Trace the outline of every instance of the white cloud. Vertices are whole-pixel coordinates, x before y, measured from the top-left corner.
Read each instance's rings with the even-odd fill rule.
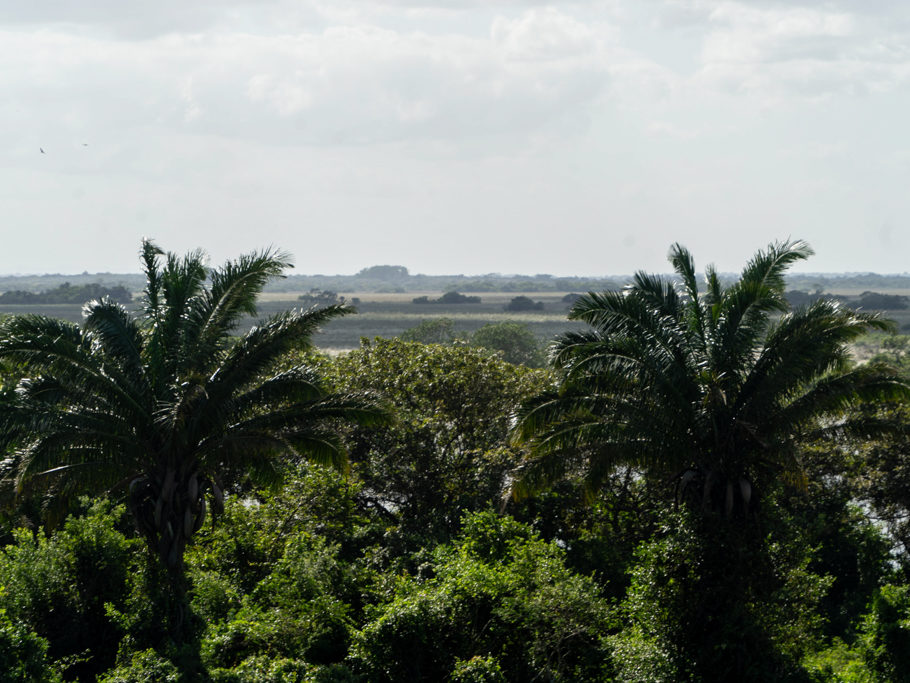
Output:
[[[237,33],[169,35],[137,42],[47,31],[30,34],[6,32],[0,36],[0,60],[6,66],[0,80],[6,94],[37,105],[40,100],[55,105],[44,112],[50,126],[64,110],[84,121],[106,122],[105,127],[152,125],[292,144],[366,143],[409,138],[459,138],[505,132],[518,139],[582,113],[603,91],[607,72],[596,46],[603,38],[587,25],[553,9],[531,10],[512,20],[496,17],[487,36],[445,35],[398,31],[367,25],[333,26],[321,31],[272,36]]]
[[[500,16],[494,20],[491,31],[493,40],[500,45],[508,59],[519,60],[547,61],[585,57],[592,53],[596,45],[596,38],[591,28],[587,25],[551,7],[541,10],[531,10],[513,21]]]
[[[847,13],[817,10],[800,7],[781,9],[759,9],[736,3],[723,3],[710,13],[709,21],[715,27],[705,44],[704,55],[705,60],[730,61],[779,61],[804,58],[823,59],[836,58],[845,38],[851,38],[856,30],[854,19]]]
[[[871,22],[869,17],[838,9],[788,5],[756,6],[743,2],[718,2],[706,14],[707,28],[700,57],[702,65],[697,79],[702,85],[742,94],[753,94],[769,101],[778,101],[790,97],[826,97],[836,93],[857,94],[895,88],[905,82],[910,72],[910,53],[907,49],[907,35],[895,34]],[[698,9],[706,11],[703,3]]]

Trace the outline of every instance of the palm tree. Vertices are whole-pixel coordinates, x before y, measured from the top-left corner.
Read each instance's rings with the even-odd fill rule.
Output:
[[[819,301],[804,309],[790,311],[784,296],[784,274],[789,266],[813,254],[806,242],[775,243],[754,255],[737,281],[725,286],[712,266],[707,269],[704,289],[700,292],[692,255],[677,243],[668,256],[678,278],[666,279],[639,272],[622,292],[589,293],[577,300],[568,317],[590,324],[591,330],[563,334],[552,345],[552,360],[559,377],[555,386],[522,406],[514,432],[515,440],[528,444],[531,454],[513,485],[513,495],[523,495],[566,476],[581,476],[588,490],[596,489],[617,466],[626,465],[675,482],[677,499],[686,499],[709,510],[748,513],[762,484],[778,477],[799,481],[802,476],[797,447],[800,438],[853,435],[875,428],[870,420],[848,419],[847,408],[861,401],[908,398],[910,387],[883,366],[850,367],[848,344],[871,329],[888,329],[890,325],[877,316],[846,309],[831,301]]]
[[[375,425],[387,419],[384,410],[364,396],[333,396],[324,391],[317,376],[306,366],[278,369],[288,352],[306,347],[317,326],[350,311],[341,305],[279,314],[256,326],[238,340],[230,334],[242,316],[256,314],[256,299],[266,282],[290,266],[288,255],[272,250],[249,254],[209,271],[200,250],[179,258],[144,240],[141,255],[147,280],[143,308],[137,317],[107,298],[85,304],[83,326],[36,315],[12,317],[0,322],[0,358],[21,364],[25,372],[5,413],[6,427],[17,448],[8,462],[19,493],[41,488],[63,497],[82,492],[122,492],[139,533],[170,576],[171,587],[181,596],[184,590],[184,550],[205,520],[207,505],[216,513],[222,509],[225,487],[246,477],[258,482],[276,480],[286,459],[308,458],[342,467],[346,455],[333,427],[337,419]]]

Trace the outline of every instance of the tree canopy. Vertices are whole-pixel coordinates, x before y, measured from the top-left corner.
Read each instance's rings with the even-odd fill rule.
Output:
[[[304,364],[278,369],[288,352],[305,347],[318,326],[348,312],[343,306],[282,313],[260,323],[237,341],[230,334],[241,316],[256,314],[256,297],[269,279],[279,276],[290,264],[287,254],[273,250],[251,253],[209,271],[201,250],[179,257],[145,241],[141,254],[147,280],[141,313],[135,317],[121,305],[105,298],[87,303],[82,326],[35,315],[9,317],[0,324],[0,358],[22,364],[22,378],[13,392],[7,392],[3,424],[16,449],[5,465],[20,494],[44,489],[61,501],[76,493],[110,493],[125,497],[138,531],[181,591],[185,548],[205,520],[207,507],[220,511],[227,487],[248,478],[260,482],[276,481],[287,462],[307,458],[344,467],[345,451],[334,425],[340,419],[375,425],[387,419],[379,405],[363,396],[328,394],[313,369]]]
[[[870,433],[876,423],[846,409],[863,401],[903,399],[910,395],[908,384],[883,365],[850,366],[848,344],[868,331],[891,329],[880,316],[854,311],[823,299],[805,308],[790,310],[784,295],[785,270],[813,253],[804,241],[772,243],[749,261],[736,281],[724,286],[712,265],[706,269],[704,288],[699,288],[693,256],[678,243],[671,248],[669,259],[678,278],[672,280],[639,272],[622,292],[589,293],[576,300],[568,317],[589,324],[590,330],[562,334],[551,348],[559,382],[523,406],[515,433],[516,439],[528,444],[532,451],[514,491],[529,491],[565,476],[578,475],[593,489],[619,464],[632,464],[656,475],[674,477],[679,497],[689,497],[711,509],[748,512],[755,485],[783,475],[798,481],[802,473],[797,446],[800,438]]]

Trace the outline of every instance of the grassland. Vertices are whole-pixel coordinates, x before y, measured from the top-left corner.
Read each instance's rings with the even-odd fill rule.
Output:
[[[544,303],[544,310],[525,313],[507,312],[503,307],[520,292],[483,294],[481,304],[414,304],[411,299],[424,294],[432,298],[438,297],[442,292],[388,293],[354,292],[345,294],[348,301],[360,299],[356,307],[357,313],[334,321],[313,338],[319,347],[329,351],[338,351],[359,347],[361,337],[395,337],[424,320],[446,317],[453,321],[456,332],[470,334],[485,324],[506,321],[518,321],[526,324],[541,341],[547,341],[560,332],[580,325],[568,322],[566,315],[568,308],[561,300],[565,293],[526,293],[528,297]],[[62,304],[10,305],[0,308],[0,314],[18,314],[31,313],[78,322],[82,319],[81,306]],[[300,305],[296,293],[267,293],[260,301],[260,316],[265,317]],[[244,321],[237,331],[242,333],[254,324],[254,319]],[[134,310],[139,306],[135,303],[128,307]]]
[[[313,338],[319,347],[329,350],[344,350],[358,347],[361,337],[394,337],[426,320],[444,318],[452,319],[456,332],[469,334],[486,324],[507,321],[522,322],[543,342],[570,328],[583,326],[567,321],[568,306],[560,300],[566,293],[526,293],[527,297],[544,303],[544,310],[529,312],[508,312],[504,308],[512,298],[521,294],[516,292],[483,294],[479,304],[413,304],[412,299],[423,294],[435,299],[442,292],[423,292],[402,294],[355,292],[346,295],[349,300],[360,299],[356,306],[357,314],[334,321]],[[272,295],[263,300],[260,307],[264,315],[298,305],[295,299],[280,299]]]
[[[504,292],[482,293],[480,304],[414,304],[411,300],[424,294],[432,299],[441,295],[440,290],[402,293],[344,292],[348,301],[360,300],[355,307],[358,313],[334,321],[313,337],[316,344],[326,351],[341,351],[358,347],[362,337],[394,337],[426,320],[445,317],[451,319],[457,332],[469,334],[488,323],[515,321],[526,324],[542,343],[548,341],[557,334],[573,328],[582,329],[582,325],[567,320],[568,305],[561,301],[566,292]],[[35,313],[77,322],[81,320],[81,306],[62,304],[8,305],[0,308],[0,314]],[[300,292],[268,292],[260,299],[260,312],[263,317],[301,305],[297,299]],[[507,312],[504,307],[519,294],[544,303],[543,310],[528,312]],[[910,310],[883,311],[885,316],[894,320],[902,333],[910,333]],[[237,332],[246,331],[255,321],[251,319],[244,321]],[[838,291],[830,293],[856,296],[856,291]],[[139,305],[134,303],[130,306],[135,310]]]

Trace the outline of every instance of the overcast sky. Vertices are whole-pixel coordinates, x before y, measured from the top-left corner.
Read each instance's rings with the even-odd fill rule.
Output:
[[[351,273],[373,264],[401,264],[416,273],[539,273],[601,275],[644,269],[666,273],[668,245],[677,240],[692,249],[700,266],[713,261],[722,271],[738,270],[753,251],[774,239],[805,238],[818,253],[801,270],[910,272],[910,4],[903,0],[742,0],[613,0],[545,3],[532,0],[157,0],[37,0],[0,3],[0,202],[3,231],[0,273],[138,271],[139,240],[146,235],[173,252],[202,246],[215,261],[274,244],[294,254],[298,273]]]

